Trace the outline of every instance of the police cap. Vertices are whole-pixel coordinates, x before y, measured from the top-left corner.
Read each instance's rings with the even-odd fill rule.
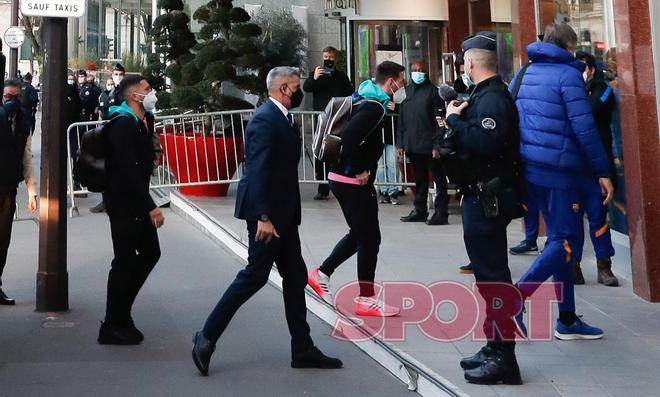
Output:
[[[497,51],[497,41],[495,32],[487,31],[482,31],[476,33],[473,35],[466,38],[461,44],[461,48],[463,52],[474,48],[492,51]]]

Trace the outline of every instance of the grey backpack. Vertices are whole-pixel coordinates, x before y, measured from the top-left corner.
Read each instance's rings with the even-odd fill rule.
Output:
[[[331,99],[323,112],[318,117],[313,142],[313,154],[316,159],[332,164],[338,163],[341,155],[342,139],[342,134],[352,115],[354,108],[364,103],[369,102],[376,103],[382,107],[381,103],[377,101],[369,99],[363,99],[353,102],[353,97],[336,97]],[[365,137],[364,141],[380,123],[380,120]],[[385,113],[384,107],[382,115],[381,120]]]

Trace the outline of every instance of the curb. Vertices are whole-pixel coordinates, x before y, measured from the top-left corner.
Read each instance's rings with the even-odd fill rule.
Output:
[[[407,386],[408,390],[414,391],[424,397],[436,396],[469,397],[469,395],[462,391],[448,380],[427,367],[405,352],[391,345],[376,338],[371,338],[365,341],[350,341],[357,347],[382,366]],[[177,192],[171,192],[170,197],[172,210],[197,228],[214,241],[219,244],[244,261],[247,261],[247,246],[238,235],[201,208]],[[356,325],[355,322],[339,313],[331,306],[323,301],[314,294],[311,289],[307,287],[306,294],[306,301],[308,310],[323,321],[331,326],[337,323],[338,318]],[[269,275],[269,283],[282,291],[282,279],[274,266]]]

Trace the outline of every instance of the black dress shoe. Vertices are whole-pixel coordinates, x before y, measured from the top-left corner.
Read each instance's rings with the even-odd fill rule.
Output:
[[[195,365],[200,372],[202,376],[207,376],[208,374],[210,360],[213,353],[215,349],[215,345],[210,341],[204,337],[202,331],[199,331],[194,334],[193,341],[192,357]]]
[[[424,222],[427,220],[428,214],[427,212],[419,212],[415,209],[413,209],[410,213],[409,215],[401,217],[400,220],[403,222]]]
[[[492,350],[490,346],[486,345],[478,352],[472,356],[464,358],[460,361],[461,368],[465,370],[469,369],[473,369],[478,367],[492,354]]]
[[[98,339],[98,343],[104,345],[137,345],[141,343],[141,340],[128,326],[109,324],[105,321],[100,327]]]
[[[447,216],[443,216],[437,213],[434,213],[431,218],[427,219],[425,223],[428,225],[447,225],[449,224]]]
[[[336,358],[329,357],[325,355],[316,347],[312,347],[311,349],[305,352],[297,354],[292,358],[291,365],[292,368],[309,368],[332,369],[342,368],[343,364],[342,361]]]
[[[142,342],[144,339],[144,335],[135,325],[135,324],[132,319],[130,319],[128,324],[127,325],[127,329],[133,334]]]
[[[522,384],[519,367],[515,355],[512,351],[508,353],[493,349],[491,354],[483,361],[481,365],[476,368],[466,370],[464,374],[465,379],[470,383],[491,385],[501,383],[509,385],[518,385]]]
[[[1,288],[0,289],[0,305],[15,305],[15,300],[10,298],[5,294]]]

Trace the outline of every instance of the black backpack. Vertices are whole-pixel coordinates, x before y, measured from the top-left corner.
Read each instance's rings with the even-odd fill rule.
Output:
[[[114,122],[121,117],[131,117],[124,115],[118,115],[105,123],[85,132],[82,136],[77,163],[75,165],[76,173],[81,184],[86,187],[91,192],[103,192],[107,186],[107,182],[105,166],[106,150],[105,138],[107,131]]]

